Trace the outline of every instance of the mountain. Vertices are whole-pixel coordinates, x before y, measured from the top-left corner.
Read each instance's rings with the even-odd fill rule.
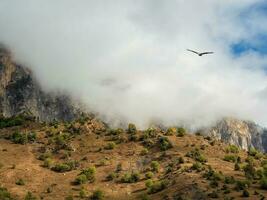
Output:
[[[232,118],[224,118],[223,120],[219,121],[216,125],[205,130],[205,133],[220,140],[224,141],[224,142],[229,144],[233,144],[240,147],[241,148],[247,150],[250,148],[254,148],[258,150],[263,152],[267,152],[267,130],[253,122],[249,121],[244,121]]]
[[[5,117],[8,117],[20,114],[25,114],[33,116],[42,121],[63,120],[72,120],[79,116],[81,112],[78,105],[69,97],[65,95],[61,95],[57,93],[49,93],[42,90],[37,80],[35,80],[31,71],[25,67],[24,67],[13,62],[11,55],[4,47],[0,47],[0,114]]]

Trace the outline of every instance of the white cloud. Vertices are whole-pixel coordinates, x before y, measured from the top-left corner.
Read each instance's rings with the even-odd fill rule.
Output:
[[[119,0],[115,1],[69,0],[0,0],[0,25],[1,29],[0,40],[9,46],[14,53],[16,59],[32,68],[38,78],[46,89],[62,89],[82,98],[90,108],[98,112],[110,121],[123,121],[136,123],[144,128],[151,120],[160,120],[168,125],[184,123],[196,126],[205,125],[223,116],[231,116],[254,120],[263,125],[267,125],[267,111],[265,94],[267,79],[263,68],[267,63],[267,57],[258,55],[254,52],[250,52],[239,58],[234,57],[230,50],[230,45],[243,39],[252,39],[258,33],[264,30],[267,24],[262,18],[257,18],[255,14],[248,19],[247,23],[240,19],[240,14],[254,4],[263,1],[259,0],[224,0],[219,1],[209,0],[173,0],[167,1],[153,0],[139,1]],[[216,52],[213,56],[198,57],[184,50],[188,48],[199,50],[212,50]],[[253,27],[253,31],[248,31],[248,26]]]

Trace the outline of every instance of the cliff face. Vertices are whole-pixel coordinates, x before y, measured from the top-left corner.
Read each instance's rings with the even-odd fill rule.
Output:
[[[8,117],[24,113],[27,114],[32,115],[39,119],[43,121],[62,120],[71,120],[75,118],[80,114],[80,110],[78,108],[72,101],[68,96],[44,92],[41,88],[36,80],[34,79],[30,70],[14,63],[11,58],[10,53],[3,48],[0,47],[0,112],[3,116]]]
[[[247,121],[243,121],[235,119],[229,118],[227,118],[220,121],[213,127],[206,130],[208,135],[209,135],[216,138],[221,140],[227,143],[236,145],[243,149],[247,150],[252,147],[253,147],[263,152],[267,152],[267,130],[264,128],[258,125],[253,122]]]

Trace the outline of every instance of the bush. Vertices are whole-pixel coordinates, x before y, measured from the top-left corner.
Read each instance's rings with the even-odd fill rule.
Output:
[[[117,176],[118,175],[114,172],[113,172],[109,174],[106,179],[109,181],[110,181],[114,180]]]
[[[236,180],[236,184],[235,188],[237,191],[241,190],[245,190],[245,189],[249,188],[250,184],[251,183],[247,180],[245,180],[241,181],[243,180],[238,180],[237,182]]]
[[[254,148],[249,148],[248,153],[249,156],[256,156],[259,152]]]
[[[182,137],[185,136],[186,132],[186,129],[181,127],[180,126],[177,130],[177,135],[178,137]]]
[[[140,180],[140,173],[138,172],[134,172],[130,174],[130,173],[123,174],[125,175],[121,178],[121,182],[126,183],[134,183]]]
[[[181,164],[183,164],[185,162],[183,157],[179,157],[178,159],[178,163]]]
[[[83,171],[79,174],[82,175],[82,174],[85,175],[88,181],[93,182],[95,181],[96,168],[94,167],[89,167],[89,168],[82,170]]]
[[[203,163],[207,162],[207,160],[204,155],[201,154],[199,150],[200,149],[195,148],[197,149],[191,151],[186,154],[186,156],[194,159],[194,160],[199,162],[203,164]]]
[[[237,163],[235,163],[234,167],[235,171],[239,171],[241,168],[239,164]]]
[[[192,166],[191,168],[194,170],[198,171],[199,172],[203,170],[204,169],[203,165],[199,162],[195,162]]]
[[[218,191],[214,191],[208,194],[208,196],[212,198],[219,198],[219,196],[217,192]]]
[[[250,192],[249,194],[248,190],[244,189],[246,190],[243,190],[242,197],[249,197],[250,196]]]
[[[25,185],[25,183],[23,179],[19,179],[16,181],[16,185],[22,185],[20,186]]]
[[[102,190],[98,189],[99,190],[94,191],[91,197],[91,200],[103,200],[105,195],[104,196],[104,192]]]
[[[137,130],[136,126],[135,125],[135,124],[130,123],[128,126],[127,133],[132,134],[136,134]]]
[[[71,167],[67,164],[63,163],[59,163],[57,164],[51,168],[53,171],[60,172],[64,172],[71,171]]]
[[[47,158],[44,160],[43,167],[49,168],[49,170],[52,166],[53,162],[51,158]]]
[[[169,136],[172,135],[176,134],[177,133],[177,129],[174,127],[170,127],[172,128],[168,128],[165,135]]]
[[[12,200],[13,198],[12,199],[11,195],[6,188],[0,187],[0,199],[3,200]]]
[[[152,161],[150,165],[150,166],[152,170],[152,171],[157,172],[159,171],[160,165],[157,161]]]
[[[147,155],[149,151],[147,150],[149,149],[145,148],[141,150],[143,151],[140,152],[140,155],[145,156],[143,155]]]
[[[226,152],[229,153],[238,153],[239,152],[239,148],[235,145],[230,145],[226,148]]]
[[[8,127],[18,126],[23,124],[26,121],[24,117],[23,119],[23,116],[15,116],[17,117],[3,118],[4,117],[0,118],[0,129]]]
[[[167,182],[163,180],[164,181],[155,181],[155,182],[151,180],[147,180],[146,182],[146,186],[148,190],[148,193],[152,194],[161,191],[167,187]]]
[[[147,172],[145,175],[146,179],[151,179],[154,175],[154,173],[152,172]]]
[[[105,147],[106,150],[111,150],[115,148],[116,146],[117,145],[113,142],[111,142],[107,143],[107,145]]]
[[[161,150],[164,151],[169,149],[173,147],[173,146],[167,137],[160,137],[159,140],[159,145]]]
[[[262,189],[267,190],[267,178],[266,177],[262,177],[260,181],[260,185]]]
[[[36,200],[38,199],[34,196],[33,195],[31,192],[27,192],[26,196],[25,196],[24,200]]]
[[[155,138],[157,135],[157,131],[153,128],[148,128],[148,129],[144,131],[143,136],[140,138],[143,140],[151,138]]]
[[[235,155],[225,155],[223,160],[226,161],[235,163],[237,160],[237,156]]]
[[[224,182],[226,184],[234,184],[235,182],[235,180],[233,176],[228,177],[230,176],[226,176]]]
[[[88,180],[85,174],[81,174],[77,176],[74,182],[74,183],[78,185],[83,184],[85,184]]]
[[[246,178],[250,179],[254,179],[256,176],[256,170],[252,161],[249,162],[245,165],[243,169],[245,173]]]
[[[14,132],[11,137],[11,141],[16,144],[26,144],[28,142],[28,138],[26,134],[21,133],[17,132]]]

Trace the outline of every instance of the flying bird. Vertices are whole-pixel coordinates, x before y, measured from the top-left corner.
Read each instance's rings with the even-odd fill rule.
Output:
[[[198,55],[198,56],[202,56],[208,54],[212,54],[215,52],[200,52],[202,53],[188,49],[186,50],[194,53]]]

